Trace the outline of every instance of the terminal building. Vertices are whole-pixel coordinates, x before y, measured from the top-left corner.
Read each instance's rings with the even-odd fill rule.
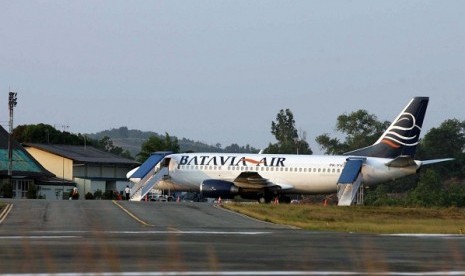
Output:
[[[9,147],[8,145],[9,135],[7,131],[2,127],[0,125],[0,196],[19,198],[26,198],[29,189],[33,184],[39,189],[42,187],[60,187],[61,191],[54,194],[49,196],[51,198],[56,198],[61,195],[62,189],[72,189],[75,185],[69,181],[63,181],[55,176],[54,174],[46,169],[32,156],[25,150],[23,146],[13,139],[11,139],[11,148],[12,152],[11,165],[11,173],[9,169],[10,163],[8,151]],[[7,190],[6,186],[11,183],[11,190]]]
[[[25,143],[23,145],[27,152],[37,160],[44,168],[52,173],[57,177],[74,184],[79,189],[80,199],[84,199],[85,194],[89,193],[93,193],[98,190],[104,191],[111,191],[119,193],[128,185],[131,187],[132,183],[128,181],[126,174],[131,170],[140,165],[138,162],[125,158],[88,146],[81,146],[50,144],[43,144]],[[42,186],[40,192],[47,198],[54,195],[61,188],[50,186]]]
[[[130,188],[134,184],[126,179],[126,174],[131,170],[140,165],[138,162],[125,158],[88,146],[78,146],[51,144],[36,144],[30,143],[20,144],[12,138],[11,143],[12,155],[11,162],[12,168],[10,173],[9,167],[10,163],[8,151],[9,133],[0,125],[0,197],[27,198],[27,193],[31,186],[37,186],[37,197],[48,199],[67,199],[69,193],[73,188],[77,187],[80,195],[80,199],[84,199],[86,193],[93,193],[98,190],[103,192],[110,191],[120,193],[128,184]],[[4,184],[11,184],[12,191],[2,191]]]

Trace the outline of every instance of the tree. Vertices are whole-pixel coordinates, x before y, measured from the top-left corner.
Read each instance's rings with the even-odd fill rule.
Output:
[[[153,135],[146,141],[142,145],[140,153],[137,155],[137,159],[139,162],[143,162],[149,157],[151,153],[158,151],[171,151],[175,153],[179,152],[179,146],[177,138],[173,138],[166,132],[164,139],[158,136]]]
[[[23,143],[63,144],[76,145],[80,145],[84,143],[83,136],[79,134],[77,135],[64,131],[59,131],[49,124],[42,124],[30,125],[20,125],[15,128],[13,132],[13,136],[18,142]]]
[[[21,125],[16,127],[13,132],[13,136],[15,140],[21,143],[31,143],[54,144],[79,145],[85,145],[93,146],[100,149],[129,159],[133,159],[129,152],[120,147],[114,145],[112,140],[107,135],[100,140],[89,139],[85,136],[81,134],[75,134],[64,131],[59,131],[50,125],[44,124],[38,124],[36,125]],[[124,128],[119,131],[124,134],[125,130]]]
[[[124,150],[123,148],[116,146],[114,144],[110,137],[106,136],[103,137],[103,138],[98,141],[96,147],[103,150],[114,154],[120,156],[130,159],[133,159],[131,155],[128,150]]]
[[[240,153],[240,148],[238,144],[237,144],[234,143],[229,146],[225,148],[225,152],[234,153]]]
[[[465,146],[465,121],[460,121],[456,119],[451,119],[443,122],[439,127],[431,129],[422,140],[417,154],[417,158],[422,160],[443,158],[447,158],[451,157],[456,159],[452,162],[448,162],[441,164],[435,165],[435,170],[443,177],[465,177],[465,156],[464,152]]]
[[[324,134],[319,136],[315,139],[322,149],[324,149],[326,154],[342,154],[346,152],[365,147],[374,143],[389,126],[389,121],[380,122],[375,115],[369,113],[365,110],[358,110],[347,115],[345,114],[338,116],[337,121],[336,130],[346,134],[345,141],[343,142],[336,138],[330,138],[328,134]]]
[[[312,154],[311,150],[308,143],[306,141],[305,132],[300,138],[297,130],[295,127],[295,122],[293,114],[289,109],[283,110],[282,108],[276,117],[276,121],[272,121],[271,128],[271,132],[275,137],[278,142],[275,144],[270,143],[268,147],[265,149],[265,153],[270,153],[289,154],[293,153],[306,154]]]
[[[254,148],[247,144],[244,148],[244,146],[239,146],[238,144],[234,143],[224,148],[223,152],[232,153],[255,153],[259,152],[259,150]]]
[[[460,121],[456,119],[451,119],[443,122],[440,126],[436,128],[432,128],[425,136],[421,143],[421,149],[419,152],[422,158],[442,158],[447,157],[453,155],[462,154],[465,148],[465,121]]]

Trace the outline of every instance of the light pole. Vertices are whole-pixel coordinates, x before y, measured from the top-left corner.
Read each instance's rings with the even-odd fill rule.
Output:
[[[66,199],[64,198],[65,174],[65,158],[63,154],[62,159],[62,199]],[[70,127],[66,125],[62,125],[63,131],[62,133],[63,137],[63,147],[66,143],[65,134],[65,129],[67,129]]]
[[[9,125],[8,146],[8,161],[9,159],[8,171],[9,183],[12,188],[12,174],[13,168],[12,161],[12,143],[11,138],[13,130],[13,110],[14,108],[17,104],[17,93],[15,92],[11,92],[10,90],[9,95]]]

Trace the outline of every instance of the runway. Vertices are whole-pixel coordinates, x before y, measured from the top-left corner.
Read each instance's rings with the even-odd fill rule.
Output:
[[[435,275],[465,275],[465,237],[460,235],[376,235],[306,231],[259,221],[236,214],[206,203],[185,203],[84,201],[6,200],[2,201],[12,204],[11,210],[0,225],[0,273],[31,274],[60,274],[155,275],[351,275],[422,275],[426,274]]]

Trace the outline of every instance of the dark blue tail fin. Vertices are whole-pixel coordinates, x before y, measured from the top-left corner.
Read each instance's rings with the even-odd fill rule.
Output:
[[[371,146],[346,153],[345,155],[378,157],[387,158],[395,158],[399,156],[408,156],[413,157],[416,151],[416,147],[419,142],[419,137],[424,118],[429,100],[429,97],[414,97],[401,113],[397,117],[389,127],[377,141]]]

